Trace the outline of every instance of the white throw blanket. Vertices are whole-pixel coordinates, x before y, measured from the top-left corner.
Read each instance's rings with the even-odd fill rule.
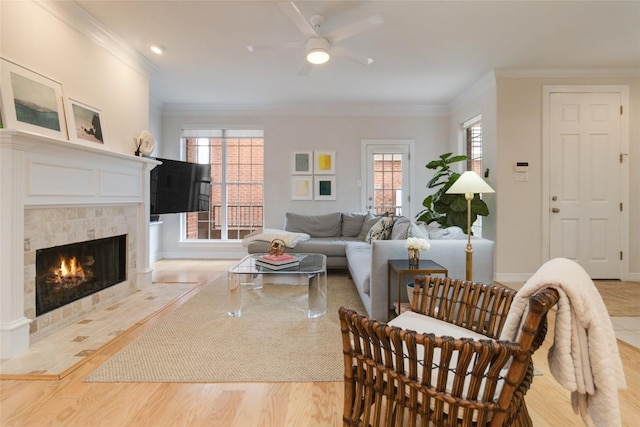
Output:
[[[528,310],[528,298],[542,289],[553,288],[559,292],[560,298],[558,302],[554,333],[554,342],[549,351],[548,358],[551,373],[562,386],[571,392],[573,410],[581,416],[586,426],[616,427],[621,425],[618,395],[618,389],[626,388],[626,382],[613,327],[605,305],[593,282],[581,266],[569,259],[557,258],[546,262],[524,285],[516,294],[504,326],[501,339],[515,340]]]
[[[242,241],[242,246],[247,247],[250,242],[256,240],[270,242],[275,239],[279,239],[283,241],[288,248],[293,248],[300,242],[309,240],[310,238],[309,234],[285,231],[286,230],[272,229],[265,228],[263,229],[257,230],[247,235]]]

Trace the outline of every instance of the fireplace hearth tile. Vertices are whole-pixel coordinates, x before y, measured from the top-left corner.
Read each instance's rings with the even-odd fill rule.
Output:
[[[198,283],[154,283],[153,287],[138,291],[126,297],[119,303],[94,311],[87,317],[61,327],[43,336],[39,336],[31,345],[30,349],[24,354],[11,359],[0,360],[0,378],[8,379],[14,376],[51,376],[51,379],[60,379],[60,375],[79,363],[84,363],[83,357],[88,356],[146,318],[193,289]],[[88,337],[79,341],[77,337]]]

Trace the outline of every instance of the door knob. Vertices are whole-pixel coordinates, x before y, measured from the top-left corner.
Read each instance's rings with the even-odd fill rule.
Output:
[[[554,213],[556,213],[560,212],[560,209],[556,207],[555,207],[550,210]]]
[[[552,199],[552,201],[557,201],[557,196],[553,196]]]

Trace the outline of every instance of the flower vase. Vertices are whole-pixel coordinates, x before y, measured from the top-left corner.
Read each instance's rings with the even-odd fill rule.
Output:
[[[409,248],[408,251],[408,256],[409,268],[417,268],[419,267],[420,255],[420,251],[419,249]]]

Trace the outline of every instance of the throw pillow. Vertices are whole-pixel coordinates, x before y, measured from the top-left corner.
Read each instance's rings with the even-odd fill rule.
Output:
[[[416,223],[412,222],[409,226],[407,232],[407,238],[411,237],[424,239],[428,240],[429,239],[429,235],[425,227],[424,228],[424,223]]]
[[[367,216],[367,213],[342,213],[342,229],[341,236],[348,237],[355,237],[359,234],[362,227],[364,221]]]
[[[373,240],[388,240],[392,230],[394,221],[394,217],[384,217],[380,218],[368,232],[365,241],[370,244]]]
[[[361,240],[365,240],[369,231],[376,223],[381,217],[386,216],[386,214],[378,215],[369,212],[365,218],[364,218],[362,226],[360,231],[357,237],[357,239]]]
[[[407,237],[408,226],[413,222],[408,218],[403,216],[399,216],[393,225],[392,231],[389,240],[405,240]]]

